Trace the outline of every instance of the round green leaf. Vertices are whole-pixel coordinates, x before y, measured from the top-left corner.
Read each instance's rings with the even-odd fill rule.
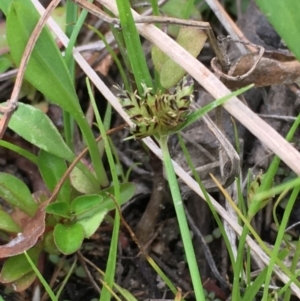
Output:
[[[3,266],[0,276],[0,282],[3,283],[9,283],[15,281],[19,279],[27,274],[32,271],[32,269],[24,254],[20,254],[9,258],[6,260]],[[28,254],[35,264],[37,264],[38,258],[42,250],[42,246],[43,245],[39,244],[28,251]]]
[[[70,179],[73,187],[78,191],[84,194],[91,194],[99,192],[99,187],[97,183],[91,182],[89,178],[87,178],[85,174],[77,167],[75,167],[72,171],[70,175]]]
[[[27,214],[32,217],[34,216],[38,208],[38,206],[35,202],[28,187],[20,180],[14,176],[9,174],[0,172],[0,196],[10,204],[13,206],[18,208]]]
[[[84,234],[85,238],[89,238],[92,234],[93,235],[103,220],[106,214],[111,210],[115,209],[115,204],[109,194],[114,194],[114,187],[110,187],[103,190],[99,193],[98,197],[103,197],[103,200],[94,208],[92,212],[88,211],[87,214],[82,213],[82,216],[77,216],[77,223],[81,224],[84,230]],[[116,200],[120,206],[133,197],[135,190],[135,186],[131,183],[124,183],[120,185],[120,200]],[[76,210],[81,211],[84,205],[79,201],[75,201],[79,203],[71,204],[72,208],[76,208]]]
[[[13,287],[16,292],[22,292],[31,286],[34,281],[36,280],[37,276],[35,272],[33,270],[22,277],[18,279],[12,283]],[[1,298],[0,300],[1,301]]]
[[[154,66],[156,71],[159,73],[161,72],[161,69],[163,65],[168,59],[169,57],[161,50],[156,46],[153,46],[151,50],[151,55]]]
[[[108,211],[106,210],[102,210],[104,211],[100,211],[91,216],[81,219],[80,218],[77,222],[77,224],[80,224],[83,228],[84,232],[84,236],[85,238],[89,238],[93,235],[100,225]]]
[[[1,57],[0,58],[0,72],[3,73],[11,67],[12,67],[12,62],[9,58],[8,56],[3,56]],[[1,36],[0,38],[0,46],[1,44]]]
[[[177,39],[177,43],[189,52],[192,56],[197,57],[202,49],[207,38],[204,32],[196,28],[190,27],[181,28]],[[175,85],[182,78],[186,72],[183,68],[176,63],[170,58],[162,66],[160,72],[160,79],[162,87],[168,89]]]
[[[71,254],[77,251],[80,247],[83,241],[84,237],[84,233],[83,228],[80,224],[76,223],[76,224],[69,225],[57,224],[54,229],[54,240],[57,247],[62,253],[66,255]]]
[[[182,79],[186,72],[181,66],[180,66],[173,61],[171,60],[167,60],[167,61],[163,66],[161,70],[160,79],[161,86],[166,89],[170,88],[180,81],[181,77]]]
[[[4,231],[14,233],[18,233],[22,232],[21,228],[19,227],[11,217],[9,214],[4,211],[0,209],[0,229]]]
[[[99,195],[83,195],[85,196],[80,196],[74,199],[72,203],[71,204],[71,209],[73,213],[77,216],[83,214],[91,214],[98,208],[100,204],[103,200],[103,196]]]
[[[112,186],[101,191],[101,192],[98,194],[103,196],[103,201],[100,205],[98,209],[99,212],[105,210],[109,211],[115,209],[115,204],[109,194],[114,195],[114,187]],[[120,186],[120,200],[116,200],[119,206],[123,205],[125,203],[133,197],[135,192],[136,187],[134,184],[130,183],[122,183]]]
[[[53,231],[49,231],[51,232],[47,232],[44,237],[44,251],[45,251],[52,255],[59,255],[61,254],[58,249],[55,243],[53,235]]]
[[[66,218],[70,218],[70,207],[68,203],[66,202],[57,202],[49,204],[46,208],[46,212],[49,214],[57,215]]]

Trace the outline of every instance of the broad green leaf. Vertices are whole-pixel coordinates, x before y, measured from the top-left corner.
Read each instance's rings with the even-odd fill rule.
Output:
[[[18,208],[27,214],[32,217],[34,216],[38,208],[38,206],[35,202],[28,187],[20,180],[14,176],[9,174],[0,172],[0,196],[6,201],[13,206]]]
[[[16,292],[22,292],[31,286],[36,279],[36,274],[33,270],[22,277],[18,279],[13,282],[13,287]]]
[[[74,160],[75,156],[64,141],[61,136],[57,129],[47,115],[32,106],[21,103],[20,102],[18,108],[12,116],[8,126],[11,129],[26,140],[43,150],[56,156],[70,161]]]
[[[80,196],[74,199],[71,204],[71,209],[75,216],[76,215],[77,216],[83,214],[88,213],[92,214],[94,211],[100,204],[103,200],[103,196],[99,195],[83,195],[85,196]]]
[[[66,218],[70,218],[71,216],[70,211],[70,207],[68,203],[63,201],[59,201],[61,202],[56,202],[49,204],[46,208],[46,212],[49,214],[51,214]]]
[[[77,222],[77,224],[79,224],[83,227],[84,235],[85,238],[90,238],[95,232],[98,228],[99,227],[108,211],[107,210],[101,211],[97,210],[97,213],[85,218],[79,219]]]
[[[300,24],[299,20],[300,8],[300,1],[296,0],[284,0],[286,1],[278,0],[272,0],[271,2],[267,0],[256,0],[259,7],[265,15],[266,17],[284,41],[289,48],[294,54],[300,62],[300,49],[299,45],[300,35]]]
[[[8,48],[7,38],[6,31],[6,22],[1,22],[0,25],[0,50],[2,51]],[[3,55],[0,57],[5,57],[5,58],[9,57],[12,65],[12,61],[9,54],[5,54],[7,55]],[[2,4],[0,0],[0,2],[0,7]]]
[[[90,181],[90,180],[79,168],[75,167],[72,171],[70,175],[70,178],[72,186],[78,191],[84,194],[91,194],[99,192],[99,186],[97,183],[93,182]]]
[[[66,29],[66,6],[61,6],[56,8],[51,15],[54,20],[60,27],[65,33]]]
[[[184,8],[186,7],[188,0],[169,0],[171,1],[167,1],[167,3],[163,5],[162,10],[166,15],[182,19],[184,18],[184,14],[185,12]]]
[[[169,58],[165,53],[156,46],[154,45],[151,50],[151,55],[155,70],[159,73],[161,72],[162,67]]]
[[[202,19],[201,14],[201,10],[203,6],[202,4],[200,8],[196,7],[197,5],[196,1],[182,0],[169,0],[163,5],[161,9],[164,15],[177,18],[180,19],[187,19],[198,20],[200,21]],[[182,28],[178,25],[169,25],[168,28],[168,33],[172,36],[177,36],[180,28]],[[186,8],[192,3],[190,2],[194,2],[192,6],[191,8],[190,6],[190,13],[192,14],[187,14],[188,12]],[[208,7],[205,4],[204,5],[204,6]]]
[[[192,56],[197,57],[202,49],[207,38],[206,34],[202,31],[196,28],[192,27],[184,27],[180,29],[179,35],[176,41],[181,46],[189,52]],[[160,72],[160,79],[162,87],[166,88],[166,89],[170,88],[176,84],[185,75],[186,71],[180,66],[176,63],[170,58],[162,65]]]
[[[0,210],[0,229],[6,232],[17,233],[23,232],[22,231],[22,230],[16,223],[9,214],[1,209]]]
[[[38,157],[38,166],[43,179],[49,190],[53,191],[55,187],[62,177],[67,169],[66,161],[62,159],[45,151],[41,150]],[[69,202],[70,196],[70,181],[67,179],[61,187],[57,197],[58,201]]]
[[[10,6],[13,1],[14,0],[8,0],[4,1],[0,1],[0,11],[1,9],[6,16],[7,16],[8,12]]]
[[[86,238],[89,238],[97,229],[103,220],[106,214],[111,210],[115,209],[115,204],[113,200],[108,194],[114,194],[114,187],[110,187],[104,190],[99,193],[98,197],[100,196],[104,199],[98,204],[100,205],[95,206],[93,212],[87,211],[81,215],[77,216],[77,223],[81,224],[84,230],[84,234]],[[135,189],[134,185],[130,183],[124,183],[120,185],[120,200],[116,200],[116,201],[120,207],[123,204],[133,197]],[[78,204],[72,205],[78,209],[77,210],[81,211],[83,209],[79,209],[79,205]],[[92,202],[96,202],[94,199]],[[82,204],[81,203],[80,206],[82,208]]]
[[[52,102],[59,105],[75,119],[81,130],[84,138],[89,148],[91,158],[96,172],[97,178],[101,185],[108,186],[108,180],[97,147],[93,134],[80,107],[76,92],[64,61],[58,48],[48,29],[44,28],[36,43],[31,55],[25,74],[25,78],[35,87],[40,91]],[[7,36],[11,54],[13,59],[18,66],[28,40],[34,28],[40,17],[30,0],[14,0],[9,10],[7,18]]]
[[[12,67],[12,62],[9,58],[8,56],[2,55],[0,58],[0,73],[4,73],[6,71],[11,67]],[[0,42],[0,48],[1,46],[1,40]]]
[[[161,10],[165,15],[181,19],[186,19],[190,18],[194,20],[199,20],[199,22],[202,18],[201,13],[203,6],[207,8],[209,7],[205,4],[198,8],[199,4],[201,0],[192,1],[193,3],[191,11],[191,14],[187,16],[186,13],[187,13],[186,8],[189,4],[190,0],[169,0],[163,5]]]
[[[57,224],[54,229],[54,240],[57,247],[62,253],[66,255],[71,254],[77,251],[80,247],[83,241],[84,237],[84,233],[83,228],[80,224],[76,223],[76,224],[69,225]]]
[[[60,52],[49,30],[44,28],[36,43],[29,61],[25,74],[25,78],[48,98],[53,102],[59,105],[65,110],[69,112],[74,118],[83,116],[73,84]],[[7,18],[7,37],[12,57],[18,66],[28,40],[34,28],[40,17],[30,0],[15,0],[10,7]]]
[[[0,282],[5,283],[9,283],[15,281],[20,278],[32,271],[32,269],[24,254],[20,254],[7,259],[5,262],[1,271],[0,278]],[[28,254],[31,258],[36,265],[38,261],[38,258],[42,250],[42,248],[41,244],[40,244],[28,250]]]
[[[105,210],[109,211],[115,209],[115,204],[111,197],[110,198],[109,194],[113,195],[114,193],[114,187],[110,187],[106,189],[101,191],[99,195],[103,196],[103,200],[99,206],[97,210],[97,212],[105,211]],[[130,183],[124,183],[120,185],[120,200],[116,200],[119,206],[120,206],[125,203],[133,197],[136,188],[134,184]]]
[[[61,254],[56,245],[54,241],[53,232],[54,231],[49,231],[51,232],[47,232],[44,236],[44,251],[45,251],[52,255],[59,255]]]

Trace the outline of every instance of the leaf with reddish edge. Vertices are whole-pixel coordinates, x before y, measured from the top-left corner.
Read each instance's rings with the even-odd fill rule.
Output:
[[[18,233],[18,234],[15,238],[5,245],[0,246],[0,258],[5,258],[13,256],[18,255],[29,249],[34,246],[37,242],[39,237],[44,233],[45,229],[45,214],[46,216],[45,207],[49,204],[49,200],[42,203],[39,207],[34,217],[30,220],[28,222],[25,226],[22,233]]]
[[[22,278],[29,273],[33,271],[31,266],[30,264],[26,259],[26,258],[25,254],[20,254],[9,258],[5,261],[1,271],[0,278],[0,282],[6,284],[11,284]],[[28,254],[34,263],[34,264],[38,264],[39,257],[43,249],[43,245],[42,243],[38,243],[38,244],[29,250],[28,249]]]
[[[34,271],[30,272],[24,276],[17,280],[12,283],[11,284],[14,290],[14,291],[18,292],[22,292],[27,289],[27,288],[31,286],[31,285],[35,280],[37,276],[36,275]]]
[[[0,196],[7,202],[13,206],[18,208],[30,216],[33,217],[36,212],[37,208],[38,207],[33,198],[28,187],[18,178],[8,173],[0,172]]]
[[[1,209],[0,210],[0,230],[2,230],[8,232],[17,233],[22,230],[21,229],[13,219],[8,213]]]

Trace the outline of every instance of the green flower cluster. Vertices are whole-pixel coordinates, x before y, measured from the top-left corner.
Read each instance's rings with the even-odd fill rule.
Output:
[[[135,125],[131,130],[131,132],[137,140],[153,135],[167,135],[173,132],[186,118],[190,111],[189,109],[190,105],[193,100],[193,92],[194,84],[192,78],[185,76],[174,89],[173,93],[163,94],[159,92],[155,94],[151,91],[152,89],[143,85],[144,92],[142,96],[137,95],[137,91],[133,93],[120,89],[120,93],[118,97],[123,108],[128,114]]]

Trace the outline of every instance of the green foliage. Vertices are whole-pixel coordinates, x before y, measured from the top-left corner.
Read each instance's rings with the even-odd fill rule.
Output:
[[[103,220],[106,214],[107,214],[107,210],[102,210],[104,211],[98,211],[95,213],[90,213],[90,216],[85,215],[87,216],[78,219],[77,224],[81,225],[83,229],[84,235],[84,237],[89,238],[93,235]]]
[[[77,251],[80,247],[83,241],[84,237],[84,233],[83,228],[80,224],[76,223],[72,224],[71,225],[58,223],[55,227],[54,230],[53,234],[54,240],[58,249],[64,254],[67,255],[71,254]]]
[[[201,14],[195,3],[197,1],[183,0],[169,0],[163,5],[161,11],[162,9],[163,14],[169,16],[181,19],[186,19],[201,20]],[[172,36],[177,36],[180,30],[178,25],[171,25],[169,26],[168,27],[168,33]],[[191,2],[194,2],[194,4],[191,5]]]
[[[13,233],[19,233],[21,230],[21,228],[20,228],[9,214],[1,209],[0,210],[0,230],[3,230],[4,232]]]
[[[50,100],[60,106],[74,118],[78,124],[83,134],[85,140],[88,146],[97,177],[101,185],[106,186],[108,185],[107,177],[91,130],[80,107],[74,86],[67,68],[59,50],[52,36],[48,30],[44,28],[41,33],[32,53],[25,73],[25,77],[29,82],[46,96]],[[7,19],[7,35],[12,57],[17,65],[20,63],[23,52],[33,29],[39,18],[39,15],[29,0],[14,0],[8,12]]]
[[[12,206],[17,208],[24,212],[30,216],[34,216],[36,212],[38,207],[31,195],[30,191],[24,182],[12,175],[6,173],[0,172],[0,196],[7,202]]]
[[[262,10],[266,17],[273,26],[289,48],[300,61],[300,50],[299,46],[300,28],[299,18],[300,8],[300,1],[288,0],[284,1],[278,0],[273,0],[271,4],[269,0],[256,0],[259,7]]]
[[[141,45],[140,38],[135,25],[131,11],[130,4],[129,0],[116,0],[118,8],[120,21],[122,28],[122,32],[128,53],[128,55],[135,81],[139,92],[142,93],[142,84],[144,84],[148,87],[152,87],[152,81],[146,61],[144,53]]]
[[[0,72],[3,73],[9,69],[11,66],[12,68],[12,62],[8,55],[2,55],[0,58]],[[0,44],[1,46],[1,42],[0,40]]]
[[[17,237],[13,239],[14,247],[20,253],[28,249],[27,245],[35,245],[29,252],[29,256],[33,259],[36,266],[41,250],[54,254],[72,254],[80,248],[84,238],[88,238],[94,234],[108,212],[116,207],[114,200],[120,205],[128,201],[134,195],[135,185],[128,183],[118,185],[117,194],[114,186],[101,190],[101,186],[107,188],[108,182],[93,134],[86,120],[79,104],[75,89],[61,54],[48,30],[44,29],[35,46],[30,58],[25,75],[26,79],[48,99],[59,106],[76,120],[81,130],[91,155],[94,171],[90,171],[83,163],[79,162],[68,179],[62,184],[55,200],[44,209],[46,203],[39,197],[34,198],[29,189],[22,181],[11,175],[4,173],[0,173],[0,195],[12,208],[20,210],[21,218],[28,215],[27,224],[21,224],[18,216],[11,217],[4,211],[0,209],[0,228],[2,232],[7,233],[7,237],[13,233],[18,233]],[[26,140],[41,149],[37,157],[29,152],[4,142],[0,145],[12,149],[37,164],[44,182],[51,192],[55,189],[67,170],[68,163],[76,158],[74,154],[50,119],[41,111],[29,105],[20,103],[8,124],[11,129]],[[39,16],[29,0],[11,0],[10,6],[0,5],[7,15],[7,35],[12,58],[17,66],[19,64],[25,47]],[[13,281],[17,289],[21,291],[27,288],[34,280],[38,272],[28,263],[23,254],[6,259],[1,274],[0,281],[7,283]],[[33,242],[26,243],[26,239],[30,240],[35,228],[42,229],[41,236],[33,236]],[[0,253],[4,258],[1,248],[8,247],[9,243],[0,247]],[[39,220],[39,225],[34,223]],[[45,219],[45,210],[47,214]]]
[[[152,49],[152,58],[154,66],[156,70],[160,75],[160,82],[162,87],[166,89],[170,88],[179,82],[185,74],[186,72],[183,68],[176,63],[163,52],[155,45]],[[196,28],[188,27],[184,27],[180,29],[179,34],[176,40],[177,43],[189,52],[192,56],[197,57],[202,49],[207,37],[204,32]]]
[[[30,82],[48,98],[55,103],[59,105],[65,110],[77,118],[82,117],[82,112],[78,102],[77,96],[73,85],[63,59],[48,29],[44,28],[35,46],[27,67],[25,77]],[[15,0],[10,7],[7,18],[7,36],[9,45],[11,50],[11,54],[16,64],[19,64],[27,42],[35,25],[38,21],[39,15],[28,1]],[[47,77],[47,81],[43,77]]]
[[[9,8],[11,4],[13,1],[14,0],[9,0],[5,1],[1,1],[0,4],[0,8],[6,16],[8,13]]]
[[[43,150],[58,157],[70,161],[74,160],[75,156],[71,150],[67,146],[57,129],[47,115],[38,109],[32,106],[21,103],[19,103],[18,108],[12,117],[9,123],[9,128],[15,132],[29,142]]]
[[[1,271],[0,277],[0,281],[3,283],[9,283],[14,282],[32,271],[31,267],[27,261],[24,254],[21,254],[10,258],[6,260]],[[41,245],[41,244],[38,245],[30,249],[28,252],[35,263],[39,262],[38,261],[39,256],[42,250]]]
[[[83,195],[85,196],[80,196],[76,198],[72,201],[71,207],[72,213],[73,214],[78,217],[84,215],[85,217],[88,212],[91,216],[91,213],[95,210],[96,210],[103,201],[103,196],[101,195]]]
[[[59,201],[61,202],[56,202],[52,203],[47,206],[46,211],[47,213],[53,215],[57,215],[58,217],[67,218],[71,218],[71,212],[70,205],[67,203],[69,202]]]
[[[55,187],[58,183],[61,178],[67,170],[67,165],[65,161],[61,158],[51,154],[42,150],[41,150],[38,157],[38,166],[44,181],[50,191],[53,191]],[[62,186],[57,197],[58,201],[63,201],[68,202],[70,198],[71,187],[70,186],[70,181],[67,179]]]
[[[79,192],[85,194],[90,194],[99,192],[99,186],[97,182],[95,182],[91,181],[89,177],[79,168],[76,166],[72,171],[70,176],[70,180],[74,188]]]

